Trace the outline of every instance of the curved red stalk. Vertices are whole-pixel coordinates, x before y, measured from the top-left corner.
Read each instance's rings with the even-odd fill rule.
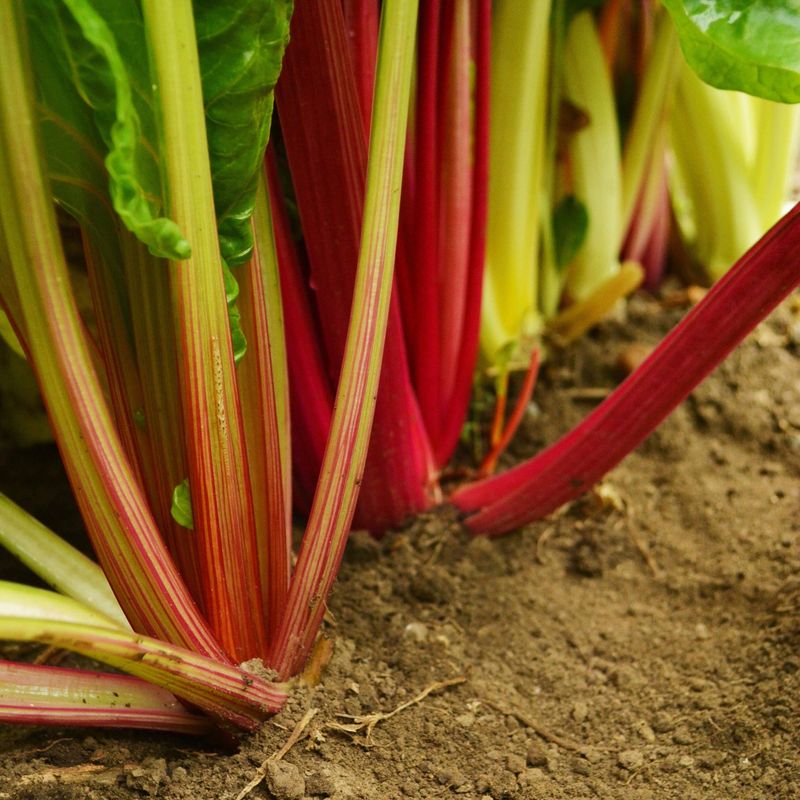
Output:
[[[796,206],[733,266],[639,368],[574,430],[532,459],[500,475],[460,489],[451,499],[460,510],[469,513],[466,525],[476,534],[498,535],[542,517],[583,493],[640,443],[800,281],[800,205]]]
[[[372,104],[377,53],[379,22],[378,0],[342,0],[342,5],[358,89],[359,105],[365,130],[368,136],[371,122]]]
[[[486,236],[488,192],[491,36],[491,0],[477,0],[477,19],[475,25],[475,62],[476,66],[473,177],[473,186],[469,256],[466,280],[466,299],[460,349],[452,392],[446,401],[440,434],[434,442],[434,451],[437,465],[443,465],[449,459],[459,440],[470,399],[478,350]]]
[[[358,257],[366,171],[367,141],[360,113],[356,82],[348,48],[340,0],[320,0],[298,4],[292,19],[292,36],[276,91],[278,110],[301,218],[327,358],[328,374],[333,384],[338,378],[349,320]],[[398,303],[393,296],[371,443],[354,525],[381,530],[430,505],[427,489],[433,478],[430,445],[419,414],[410,379]]]
[[[406,170],[413,173],[413,196],[406,197],[409,204],[414,202],[407,216],[413,219],[413,237],[408,251],[414,256],[404,264],[399,264],[398,273],[409,272],[410,278],[405,284],[410,295],[404,298],[405,328],[408,336],[415,390],[427,432],[434,444],[438,436],[441,414],[439,369],[440,365],[438,235],[437,221],[439,204],[439,73],[441,6],[439,0],[422,3],[418,28],[417,93],[414,144],[415,163]]]
[[[463,337],[467,295],[466,289],[470,262],[470,240],[473,176],[472,84],[471,80],[473,23],[470,0],[456,0],[448,10],[443,39],[444,58],[440,64],[440,82],[443,92],[439,114],[442,122],[439,132],[440,144],[437,272],[428,277],[439,283],[439,358],[437,366],[439,389],[438,419],[431,434],[434,441],[438,441],[447,410],[447,403],[453,392],[457,378],[458,357]]]
[[[185,734],[207,735],[214,730],[210,719],[190,712],[168,691],[137,678],[123,675],[55,667],[0,661],[0,720],[5,724],[11,723],[33,725],[83,726],[164,731]],[[4,690],[4,684],[11,690]]]

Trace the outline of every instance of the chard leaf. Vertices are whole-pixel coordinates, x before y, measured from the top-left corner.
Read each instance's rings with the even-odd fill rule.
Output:
[[[268,138],[273,105],[273,91],[280,71],[283,54],[287,43],[292,0],[229,0],[223,4],[216,0],[193,0],[206,115],[207,133],[221,254],[229,266],[237,266],[249,258],[253,248],[250,220],[255,204],[256,178],[263,159]]]
[[[109,228],[116,223],[109,213],[111,205],[127,228],[157,256],[181,260],[190,256],[190,247],[173,221],[161,216],[162,202],[150,78],[140,9],[134,0],[31,0],[25,4],[48,166],[56,198],[104,242],[105,258],[114,258],[108,250]]]
[[[559,270],[566,268],[579,252],[586,238],[589,224],[589,215],[586,206],[574,195],[569,194],[561,200],[553,211],[552,220],[556,264]]]
[[[688,63],[706,83],[721,89],[737,90],[768,99],[788,103],[800,102],[800,2],[796,0],[663,0],[678,30],[682,49]]]
[[[171,515],[176,522],[185,528],[192,530],[194,529],[190,489],[188,479],[184,479],[181,483],[176,486],[173,492],[171,507]]]

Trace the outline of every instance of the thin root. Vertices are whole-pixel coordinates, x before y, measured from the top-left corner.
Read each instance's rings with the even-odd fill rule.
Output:
[[[536,542],[536,551],[535,553],[537,562],[541,564],[545,564],[544,555],[544,549],[546,544],[555,532],[555,526],[550,526],[541,533]]]
[[[639,537],[634,531],[632,525],[629,524],[627,527],[629,538],[640,554],[652,574],[654,578],[659,578],[662,573],[646,542]]]
[[[379,722],[389,719],[404,710],[419,703],[433,692],[461,684],[467,681],[465,675],[450,679],[432,683],[415,697],[401,704],[389,712],[376,712],[365,715],[353,715],[341,714],[336,715],[353,721],[349,723],[327,723],[324,727],[351,734],[356,734],[365,730],[365,744],[369,747],[371,735],[375,727]]]

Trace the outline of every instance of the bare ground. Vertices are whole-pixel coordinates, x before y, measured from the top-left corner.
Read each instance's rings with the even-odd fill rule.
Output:
[[[533,800],[688,800],[714,798],[789,800],[800,796],[800,541],[798,516],[800,455],[800,324],[791,301],[758,330],[653,436],[608,477],[603,489],[557,515],[498,541],[470,540],[451,512],[435,511],[377,542],[362,533],[354,536],[331,603],[334,655],[318,687],[298,689],[287,709],[233,752],[209,742],[157,735],[15,728],[0,734],[0,798],[234,800],[297,727],[301,737],[281,760],[266,763],[266,778],[249,792],[251,798],[529,798]],[[584,341],[556,355],[547,367],[511,459],[534,452],[579,420],[619,378],[617,359],[630,343],[654,343],[682,312],[639,297],[631,304],[627,321],[608,322]],[[26,494],[25,468],[40,479],[46,467],[39,453],[31,464],[17,454],[0,457],[0,473],[23,478],[16,492]],[[68,514],[52,508],[52,496],[63,491],[55,478],[45,484],[41,513],[64,531]]]

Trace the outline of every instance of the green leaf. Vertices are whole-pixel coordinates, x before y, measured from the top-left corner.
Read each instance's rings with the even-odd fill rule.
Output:
[[[207,134],[221,253],[230,266],[237,266],[249,258],[253,248],[250,220],[255,205],[256,177],[262,162],[268,138],[273,105],[273,92],[288,39],[289,24],[293,3],[289,0],[230,0],[222,4],[218,0],[194,0],[193,4],[206,112]]]
[[[800,102],[800,2],[796,0],[663,0],[678,30],[682,49],[688,63],[704,81],[717,88],[735,90],[772,100],[789,103]]]
[[[239,362],[246,352],[247,342],[241,326],[241,314],[235,302],[239,294],[239,285],[225,260],[223,258],[223,273],[227,304],[234,358],[235,363]]]
[[[171,507],[171,515],[176,522],[185,528],[192,530],[194,528],[190,489],[188,479],[184,479],[181,483],[176,486],[173,492]]]
[[[554,238],[555,260],[560,271],[567,267],[577,254],[585,241],[589,224],[589,215],[586,206],[576,197],[570,194],[562,198],[554,210],[552,217],[552,226]]]
[[[109,217],[110,204],[130,231],[148,246],[153,255],[176,259],[188,258],[191,249],[174,222],[160,215],[162,208],[161,188],[153,113],[152,90],[140,10],[133,0],[32,0],[25,4],[48,168],[57,200],[90,228],[94,228],[106,248],[114,216]]]

